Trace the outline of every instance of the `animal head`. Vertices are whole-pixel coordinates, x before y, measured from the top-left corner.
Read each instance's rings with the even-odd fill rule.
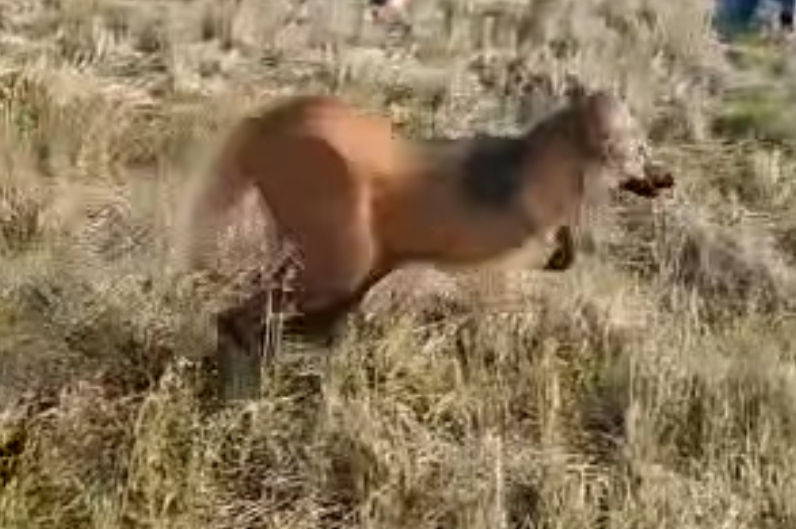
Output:
[[[650,198],[657,196],[664,189],[674,187],[674,178],[665,166],[654,160],[649,142],[640,125],[624,102],[616,96],[601,90],[589,93],[579,86],[574,86],[568,93],[574,111],[579,117],[586,149],[591,154],[597,158],[609,180],[609,185],[638,195]]]

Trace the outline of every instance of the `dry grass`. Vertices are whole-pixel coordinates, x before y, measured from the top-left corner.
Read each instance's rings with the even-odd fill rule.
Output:
[[[351,1],[243,0],[7,0],[0,5],[0,487],[0,526],[7,528],[245,528],[372,527],[376,528],[669,527],[796,528],[796,323],[791,319],[796,269],[796,130],[791,108],[771,104],[794,96],[793,54],[750,44],[756,58],[726,62],[708,27],[709,0],[416,1],[412,36],[388,35],[361,19],[361,4]],[[407,133],[511,129],[555,103],[532,92],[534,76],[546,76],[557,90],[567,75],[622,90],[653,131],[665,157],[677,168],[680,184],[673,199],[652,205],[636,200],[614,203],[590,228],[596,249],[562,276],[507,267],[448,277],[413,270],[393,281],[413,310],[398,310],[369,300],[374,323],[352,330],[343,344],[321,355],[286,347],[267,378],[264,398],[244,407],[215,411],[206,407],[196,362],[212,345],[207,316],[228,291],[173,270],[169,253],[179,232],[179,204],[215,133],[246,110],[279,94],[306,91],[334,92],[390,114]],[[432,324],[421,309],[436,299],[447,316]]]

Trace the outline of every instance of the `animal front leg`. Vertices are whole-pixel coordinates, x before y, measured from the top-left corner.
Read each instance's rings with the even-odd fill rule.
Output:
[[[573,266],[576,257],[575,242],[572,230],[569,226],[561,226],[555,231],[554,238],[556,248],[554,252],[543,267],[544,270],[553,271],[565,271]]]

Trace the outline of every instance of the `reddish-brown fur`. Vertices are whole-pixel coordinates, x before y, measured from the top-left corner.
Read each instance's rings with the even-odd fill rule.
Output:
[[[217,217],[236,204],[245,193],[256,188],[280,230],[299,250],[302,264],[293,295],[299,325],[327,329],[361,300],[369,288],[391,271],[410,262],[424,261],[442,265],[472,265],[499,257],[524,245],[530,238],[555,236],[559,248],[546,268],[567,269],[574,257],[569,227],[577,223],[580,210],[594,186],[617,187],[649,198],[673,184],[671,177],[652,165],[644,139],[623,105],[603,91],[592,94],[574,94],[570,105],[521,136],[424,141],[411,141],[398,135],[387,118],[363,113],[331,96],[302,96],[291,98],[241,122],[233,131],[218,160],[218,172],[200,200],[195,223]],[[244,307],[228,314],[226,326],[247,327],[245,321],[260,309],[264,293],[260,292]]]

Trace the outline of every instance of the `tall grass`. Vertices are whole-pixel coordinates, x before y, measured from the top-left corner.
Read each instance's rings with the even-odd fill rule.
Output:
[[[412,34],[390,33],[370,23],[358,2],[115,0],[11,1],[0,7],[0,467],[0,527],[370,528],[677,527],[789,528],[796,525],[796,325],[791,318],[796,252],[794,122],[786,105],[794,86],[789,54],[768,44],[748,45],[747,54],[728,62],[709,29],[710,2],[644,0],[414,1]],[[416,269],[387,280],[365,303],[372,321],[354,329],[332,351],[305,351],[288,344],[267,376],[260,401],[218,411],[206,406],[199,360],[213,345],[208,316],[231,295],[229,286],[177,273],[171,264],[182,204],[215,136],[242,113],[279,95],[305,91],[336,93],[387,115],[407,134],[512,129],[541,117],[573,74],[587,84],[620,90],[653,133],[662,155],[676,170],[679,185],[673,198],[656,204],[621,198],[594,214],[587,231],[594,247],[565,275],[529,271],[516,264],[456,274]]]

